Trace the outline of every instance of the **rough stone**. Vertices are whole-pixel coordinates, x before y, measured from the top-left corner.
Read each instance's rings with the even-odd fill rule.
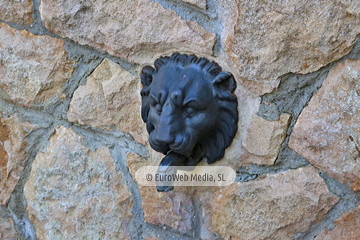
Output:
[[[151,237],[147,236],[146,235],[145,240],[165,240],[163,238],[155,237]]]
[[[7,240],[13,240],[20,239],[14,228],[14,226],[13,222],[11,218],[6,218],[0,215],[0,239]]]
[[[83,45],[88,45],[105,50],[111,54],[121,57],[133,62],[143,64],[149,64],[161,54],[168,54],[175,51],[190,52],[201,54],[212,54],[212,49],[215,42],[215,34],[207,32],[199,25],[195,22],[182,20],[173,10],[165,9],[158,3],[147,0],[134,0],[112,1],[99,0],[95,1],[86,0],[86,1],[75,0],[60,1],[48,0],[41,3],[40,10],[42,19],[46,27],[51,31],[63,37],[69,38]]]
[[[135,76],[124,70],[118,65],[107,59],[105,59],[87,79],[86,85],[81,86],[75,91],[69,107],[68,116],[68,120],[82,124],[86,124],[106,130],[112,130],[113,126],[133,136],[136,141],[145,144],[147,137],[145,126],[141,118],[140,80]]]
[[[337,64],[329,73],[322,86],[301,113],[290,137],[289,146],[305,158],[312,164],[332,177],[336,178],[343,183],[350,183],[353,190],[360,191],[360,83],[360,60],[347,60]]]
[[[177,230],[182,233],[187,233],[194,229],[193,219],[194,213],[194,207],[192,203],[191,196],[192,188],[184,187],[177,187],[170,192],[165,193],[157,191],[155,186],[144,186],[138,185],[140,194],[142,199],[142,208],[144,212],[144,218],[146,222],[161,226],[165,225]],[[157,166],[149,163],[150,161],[133,153],[128,153],[127,158],[131,175],[135,178],[135,173],[141,166]]]
[[[244,152],[241,156],[241,164],[244,165],[250,164],[267,165],[273,165],[276,159],[280,149],[281,144],[285,138],[287,129],[289,124],[290,116],[289,114],[281,114],[278,121],[268,121],[256,115],[253,115],[251,124],[247,131],[247,133],[244,143],[243,141]]]
[[[36,128],[36,127],[26,122],[22,124],[16,115],[9,118],[2,118],[0,113],[0,187],[0,204],[5,205],[9,199],[23,171],[24,167],[23,165],[26,158],[26,154],[25,149],[27,145],[26,139],[25,139],[28,133]]]
[[[191,4],[199,7],[203,9],[206,9],[207,7],[207,0],[184,0],[182,1],[187,2]]]
[[[25,0],[20,1],[12,0],[13,1],[5,0],[0,0],[0,5],[1,13],[0,20],[2,20],[8,22],[14,22],[20,24],[25,24],[25,25],[33,22],[33,20],[31,14],[33,13],[32,8],[32,4],[31,0]]]
[[[34,102],[44,103],[47,100],[57,95],[61,99],[62,84],[70,79],[73,70],[72,61],[67,60],[67,54],[64,50],[64,41],[46,36],[37,36],[24,30],[20,31],[11,28],[4,23],[0,23],[0,89],[3,89],[8,99],[20,104],[31,107]]]
[[[174,188],[171,192],[166,193],[162,192],[157,192],[155,187],[139,187],[140,192],[142,199],[142,207],[144,211],[144,218],[146,222],[162,226],[168,226],[173,228],[181,233],[188,233],[194,229],[194,207],[191,200],[191,195],[188,187],[178,187]]]
[[[253,1],[219,1],[219,17],[222,22],[223,28],[221,35],[226,60],[233,63],[232,71],[249,90],[260,95],[271,91],[278,85],[279,81],[278,77],[290,72],[304,74],[315,71],[329,63],[340,58],[349,52],[360,30],[360,5],[353,1],[345,0],[334,1],[326,0],[320,0],[312,3],[306,0],[268,1],[257,0]]]
[[[82,138],[71,130],[61,126],[51,138],[46,152],[41,152],[36,155],[29,178],[24,187],[24,192],[27,202],[27,211],[32,222],[36,228],[38,239],[130,239],[128,226],[132,215],[130,209],[133,204],[130,193],[124,183],[122,175],[117,169],[108,149],[103,147],[93,152],[81,144]]]
[[[325,182],[318,174],[315,168],[311,167],[307,167],[266,176],[262,178],[249,182],[235,183],[227,187],[222,187],[210,194],[200,194],[197,197],[202,204],[201,208],[204,215],[203,221],[205,226],[208,224],[210,231],[218,234],[225,239],[291,239],[296,232],[303,232],[307,230],[314,224],[322,220],[330,208],[338,202],[338,198],[328,192]]]
[[[360,239],[360,205],[358,208],[341,216],[340,218],[334,221],[336,224],[335,228],[330,231],[326,229],[314,239],[317,240],[333,240],[344,239],[353,240]]]

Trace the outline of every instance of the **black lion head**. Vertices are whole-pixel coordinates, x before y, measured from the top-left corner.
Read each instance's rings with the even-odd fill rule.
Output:
[[[213,163],[223,157],[225,150],[231,143],[237,131],[238,114],[237,107],[237,99],[234,93],[236,83],[232,74],[222,70],[218,64],[205,58],[192,55],[175,53],[168,57],[159,57],[154,64],[155,68],[147,66],[142,69],[141,80],[143,87],[141,91],[142,101],[141,115],[150,136],[149,141],[152,148],[157,151],[166,154],[175,154],[183,157],[183,165],[195,166],[204,156],[208,163]]]

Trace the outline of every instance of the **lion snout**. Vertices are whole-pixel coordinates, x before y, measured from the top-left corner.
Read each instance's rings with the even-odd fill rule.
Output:
[[[163,131],[158,131],[154,130],[150,135],[150,146],[157,151],[165,153],[166,152],[171,150],[176,153],[182,155],[187,156],[192,154],[193,148],[195,144],[191,137],[183,134],[169,134],[169,132]]]
[[[169,151],[170,151],[170,148],[168,144],[164,144],[159,142],[156,140],[154,132],[153,131],[150,135],[149,140],[149,142],[152,148],[156,151],[161,152],[165,154]]]
[[[155,141],[163,145],[167,145],[167,146],[171,144],[175,141],[175,137],[168,132],[169,131],[160,130],[158,132],[157,130],[155,137]]]

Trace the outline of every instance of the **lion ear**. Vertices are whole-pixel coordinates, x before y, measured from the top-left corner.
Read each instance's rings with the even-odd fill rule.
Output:
[[[222,92],[224,92],[233,93],[236,87],[236,82],[232,74],[228,72],[222,71],[224,72],[220,72],[218,75],[217,74],[213,80],[213,83],[216,88]]]
[[[149,86],[152,82],[152,76],[155,70],[153,67],[149,66],[145,66],[142,70],[140,75],[141,79],[141,84],[142,82],[143,86]]]
[[[142,70],[140,76],[143,87],[140,94],[141,94],[142,104],[141,111],[141,115],[144,122],[147,122],[147,120],[150,108],[150,105],[148,97],[150,90],[150,84],[152,83],[153,77],[152,77],[155,70],[153,67],[149,66],[145,66]]]

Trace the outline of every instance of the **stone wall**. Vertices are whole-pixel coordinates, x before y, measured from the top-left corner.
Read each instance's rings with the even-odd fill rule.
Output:
[[[360,3],[356,0],[288,0],[284,1],[206,0],[63,0],[0,0],[0,239],[259,239],[360,239],[360,42],[357,38],[360,32]],[[155,188],[138,185],[133,173],[142,166],[157,165],[162,156],[149,148],[145,126],[140,117],[140,89],[139,72],[143,66],[152,64],[157,57],[174,52],[193,53],[216,61],[226,70],[233,73],[238,83],[236,93],[239,104],[239,130],[223,159],[213,165],[231,166],[237,173],[236,182],[226,187],[178,187],[167,193],[158,193]]]

